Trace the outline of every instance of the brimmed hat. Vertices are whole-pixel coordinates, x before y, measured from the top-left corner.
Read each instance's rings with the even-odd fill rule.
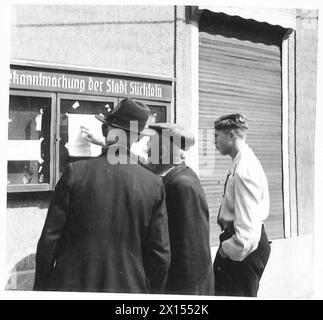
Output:
[[[130,125],[132,121],[136,121],[138,125],[138,131],[134,131],[146,135],[153,135],[153,132],[146,127],[146,124],[150,113],[150,109],[146,105],[141,102],[126,98],[119,102],[112,112],[108,110],[103,114],[94,115],[98,120],[107,125],[117,128],[132,132],[134,132],[133,128]]]
[[[235,113],[237,114],[231,114],[222,116],[216,119],[214,123],[214,128],[217,130],[223,130],[237,128],[245,130],[249,130],[248,129],[247,119],[245,115],[240,113]]]
[[[181,149],[186,151],[187,150],[192,146],[193,146],[195,142],[194,135],[187,129],[175,123],[171,123],[167,122],[169,123],[158,123],[150,125],[148,127],[157,131],[168,137],[173,137],[173,142],[178,145]]]

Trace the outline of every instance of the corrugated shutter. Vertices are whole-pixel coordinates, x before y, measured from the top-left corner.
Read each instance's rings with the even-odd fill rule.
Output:
[[[212,246],[217,243],[219,229],[216,223],[217,212],[222,198],[224,181],[231,164],[231,158],[220,155],[215,149],[212,131],[214,121],[219,115],[241,112],[247,116],[249,125],[248,143],[260,160],[268,178],[271,202],[271,208],[270,215],[266,223],[267,233],[271,239],[283,237],[284,232],[283,219],[282,176],[282,114],[281,105],[282,101],[281,92],[281,48],[277,45],[271,45],[232,38],[228,38],[218,34],[210,34],[206,32],[200,32],[199,59],[199,127],[200,131],[199,140],[199,171],[202,184],[206,193],[210,209],[211,235]]]

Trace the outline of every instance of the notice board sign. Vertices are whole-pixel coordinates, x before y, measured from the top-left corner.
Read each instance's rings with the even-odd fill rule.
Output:
[[[78,73],[74,72],[69,73],[61,70],[57,70],[37,68],[21,68],[18,66],[11,66],[10,71],[9,85],[11,89],[23,89],[82,94],[121,97],[125,97],[170,102],[172,99],[172,81],[156,79],[148,79],[138,76],[123,76],[82,72]]]

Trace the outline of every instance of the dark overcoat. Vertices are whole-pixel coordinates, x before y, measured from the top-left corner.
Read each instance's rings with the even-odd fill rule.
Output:
[[[165,201],[165,191],[161,179],[137,164],[110,164],[104,155],[95,159],[70,163],[57,184],[52,201],[49,208],[45,223],[37,248],[34,290],[92,291],[103,292],[144,293],[159,293],[163,291],[167,276],[170,258],[169,239]]]
[[[209,212],[206,198],[198,177],[193,170],[184,164],[181,164],[176,167],[163,178],[166,192],[166,200],[168,215],[169,233],[171,248],[171,261],[166,288],[166,293],[179,294],[188,294],[209,295],[214,293],[214,285],[211,253],[210,248]]]

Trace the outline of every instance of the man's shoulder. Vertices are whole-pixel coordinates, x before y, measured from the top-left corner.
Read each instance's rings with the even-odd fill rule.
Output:
[[[88,178],[91,174],[91,172],[97,172],[98,174],[109,171],[115,178],[125,182],[128,181],[137,181],[137,183],[142,189],[151,188],[149,189],[155,188],[159,189],[164,187],[162,180],[159,176],[142,167],[141,165],[137,164],[110,164],[104,156],[87,160],[81,160],[73,162],[68,165],[72,176],[78,181],[82,181],[86,175]]]
[[[161,185],[163,184],[162,181],[161,177],[153,173],[147,169],[138,164],[134,164],[128,169],[132,170],[138,174],[138,176],[156,183]]]
[[[72,171],[82,169],[89,166],[96,167],[101,161],[102,163],[107,160],[106,159],[105,157],[99,156],[101,157],[96,157],[94,158],[72,161],[67,165],[69,166],[74,170]]]
[[[242,155],[240,160],[235,169],[235,173],[238,177],[243,178],[248,178],[253,179],[265,174],[262,166],[259,160],[255,154],[250,148],[249,150]]]
[[[186,166],[180,170],[176,171],[176,168],[174,169],[175,171],[168,173],[169,177],[166,176],[166,180],[168,177],[168,181],[167,184],[176,187],[184,189],[190,189],[188,188],[195,189],[200,183],[200,182],[196,174],[190,167]]]

